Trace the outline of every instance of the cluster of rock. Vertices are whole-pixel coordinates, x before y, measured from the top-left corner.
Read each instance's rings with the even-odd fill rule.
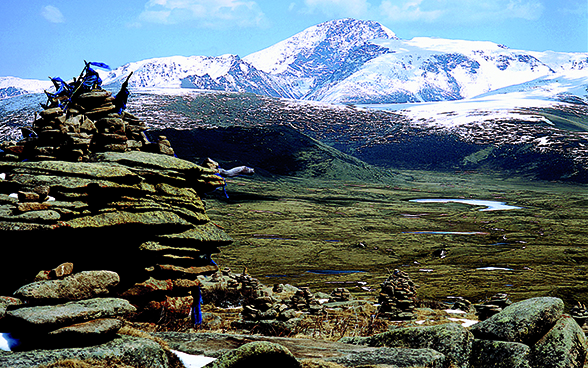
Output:
[[[375,347],[389,347],[420,350],[419,355],[424,359],[429,355],[430,361],[419,363],[423,366],[445,367],[450,365],[461,368],[544,368],[583,367],[586,358],[587,346],[586,337],[576,322],[568,315],[563,314],[564,304],[561,299],[548,297],[540,297],[530,299],[507,306],[504,310],[489,318],[472,326],[469,330],[454,323],[425,327],[398,328],[385,333],[363,338],[344,338],[342,342],[367,345]]]
[[[416,318],[414,313],[416,298],[416,289],[417,287],[406,272],[395,269],[383,283],[381,289],[378,300],[379,305],[378,315],[383,318],[394,320],[408,320]]]
[[[76,96],[66,110],[59,106],[49,107],[40,112],[31,127],[21,127],[24,139],[17,142],[13,141],[4,141],[0,146],[4,160],[21,161],[26,159],[37,161],[45,160],[88,161],[94,152],[122,152],[138,150],[174,155],[174,151],[166,137],[161,137],[157,143],[150,143],[144,132],[148,128],[141,120],[132,114],[125,111],[121,112],[119,108],[114,104],[115,99],[110,92],[102,89],[95,89]]]
[[[66,261],[74,263],[78,270],[107,269],[118,273],[122,279],[116,290],[141,308],[150,305],[149,309],[178,305],[182,309],[191,302],[197,276],[216,272],[219,268],[211,259],[212,254],[220,252],[219,248],[233,241],[221,228],[212,223],[206,214],[201,195],[223,185],[225,181],[213,171],[184,160],[160,154],[132,151],[128,152],[106,152],[95,154],[91,162],[46,161],[0,161],[0,229],[3,235],[3,244],[26,244],[26,247],[12,246],[9,256],[14,262],[6,262],[0,270],[0,277],[4,280],[0,288],[0,295],[9,295],[19,286],[34,279],[37,270],[51,268]],[[27,259],[27,267],[22,267],[21,259]]]
[[[478,317],[481,321],[485,320],[494,315],[502,311],[506,307],[513,303],[508,299],[508,295],[504,293],[499,293],[492,296],[489,301],[481,304],[474,305]]]
[[[33,282],[23,286],[14,293],[13,297],[21,302],[7,306],[6,311],[0,317],[0,330],[11,334],[17,344],[11,347],[13,351],[39,349],[77,347],[102,343],[114,339],[117,333],[124,323],[121,318],[133,314],[137,310],[126,299],[110,297],[109,293],[120,283],[119,275],[111,271],[85,271],[73,274],[68,274],[73,268],[69,266],[61,267],[51,272],[39,273],[45,276],[50,275],[56,278]]]

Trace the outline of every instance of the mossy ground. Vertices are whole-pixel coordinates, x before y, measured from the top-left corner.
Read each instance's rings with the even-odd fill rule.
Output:
[[[265,284],[288,283],[298,286],[309,286],[312,291],[330,292],[337,287],[347,287],[356,296],[375,298],[388,271],[398,268],[407,272],[419,286],[418,298],[445,301],[448,296],[463,296],[475,303],[499,292],[507,292],[513,301],[539,296],[553,295],[563,298],[569,308],[576,301],[588,303],[587,285],[588,257],[588,186],[532,181],[487,174],[404,171],[386,183],[367,183],[331,181],[285,177],[275,180],[267,180],[261,177],[234,178],[227,181],[228,200],[219,192],[205,197],[208,214],[214,222],[225,229],[236,241],[213,257],[221,268],[227,266],[237,273],[247,266],[249,273]],[[479,211],[480,207],[451,203],[445,204],[408,202],[416,198],[470,198],[503,201],[523,208],[509,211]],[[412,234],[419,231],[453,231],[486,233],[474,235],[448,235]],[[364,272],[325,275],[309,272],[315,270],[358,271]],[[476,269],[483,267],[498,267],[513,269],[488,271]],[[439,250],[447,251],[444,259],[439,256]]]

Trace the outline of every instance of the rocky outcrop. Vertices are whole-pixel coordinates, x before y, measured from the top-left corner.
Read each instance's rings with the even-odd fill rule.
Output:
[[[0,276],[5,281],[0,287],[0,295],[10,295],[20,285],[34,280],[38,270],[49,270],[66,261],[75,264],[77,271],[104,269],[120,274],[119,290],[123,291],[152,278],[163,281],[185,279],[194,280],[198,275],[215,272],[218,268],[210,258],[211,254],[219,252],[219,247],[230,243],[231,239],[224,231],[209,220],[200,195],[224,184],[223,180],[212,171],[189,162],[165,155],[142,152],[105,152],[94,156],[92,162],[43,161],[39,162],[0,162],[0,171],[6,179],[0,180],[0,227],[5,245],[27,244],[27,247],[12,246],[10,254],[14,262],[8,262],[0,271]],[[25,268],[19,260],[27,259]],[[25,195],[20,193],[33,193],[38,195]]]
[[[34,368],[48,365],[60,361],[70,359],[74,359],[83,361],[92,360],[102,362],[106,364],[110,363],[114,364],[121,363],[136,367],[155,368],[169,368],[173,366],[169,363],[173,358],[157,343],[149,339],[126,336],[119,336],[112,340],[95,346],[60,349],[47,349],[17,352],[5,352],[0,350],[0,367],[23,368]]]
[[[467,329],[457,324],[452,323],[434,326],[406,328],[401,328],[369,337],[361,338],[345,338],[339,341],[349,343],[360,344],[377,347],[401,347],[415,349],[432,349],[444,355],[444,357],[456,367],[463,368],[468,368],[473,340],[473,336]]]
[[[556,322],[560,319],[563,313],[564,305],[563,301],[558,298],[549,298],[541,297],[525,300],[511,305],[503,310],[503,311],[484,321],[472,326],[471,330],[475,337],[479,339],[517,342],[532,345],[551,329]]]

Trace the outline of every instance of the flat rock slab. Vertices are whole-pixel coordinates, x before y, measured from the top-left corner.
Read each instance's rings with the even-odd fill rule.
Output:
[[[392,348],[383,347],[381,348],[374,348],[370,351],[355,352],[341,357],[335,357],[326,359],[327,361],[332,362],[348,367],[353,367],[357,366],[368,367],[379,366],[401,368],[414,368],[418,367],[437,368],[444,368],[447,366],[446,361],[446,357],[442,354],[432,349],[422,349]]]
[[[7,312],[5,317],[6,321],[5,323],[10,327],[10,331],[14,331],[20,334],[39,332],[48,332],[62,327],[95,319],[122,316],[127,314],[136,312],[136,308],[130,304],[127,300],[116,298],[95,298],[87,300],[78,301],[52,306],[25,307]]]
[[[77,336],[100,335],[114,333],[121,329],[125,323],[121,320],[112,318],[103,318],[80,323],[58,329],[50,332],[49,335],[62,335]]]
[[[110,271],[84,271],[58,280],[48,280],[35,282],[25,285],[17,290],[14,294],[15,297],[32,302],[61,300],[62,301],[69,301],[95,298],[106,294],[121,281],[117,273]]]

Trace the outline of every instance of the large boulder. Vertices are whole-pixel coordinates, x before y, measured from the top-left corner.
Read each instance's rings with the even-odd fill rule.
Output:
[[[57,280],[50,280],[34,282],[23,286],[14,293],[14,296],[21,299],[34,304],[42,303],[46,304],[54,301],[71,301],[76,300],[89,299],[105,295],[120,282],[119,274],[111,271],[85,271]]]
[[[468,368],[474,338],[470,332],[459,324],[450,323],[435,326],[402,328],[396,329],[369,337],[363,338],[354,338],[342,339],[341,342],[359,344],[363,344],[376,347],[386,346],[387,347],[402,347],[416,349],[433,349],[443,354],[449,362],[460,368]]]
[[[470,330],[477,339],[509,341],[510,342],[518,342],[529,345],[533,344],[541,338],[546,332],[550,330],[557,321],[563,315],[564,304],[562,300],[558,298],[548,297],[538,297],[525,300],[511,305],[507,307],[502,311],[486,320],[473,325]]]
[[[245,344],[234,350],[227,352],[213,362],[206,365],[207,368],[239,368],[262,367],[301,368],[300,364],[290,351],[281,345],[264,341],[258,341]]]
[[[577,323],[571,316],[566,315],[559,319],[556,323],[532,348],[532,366],[539,368],[583,368],[587,353],[587,342],[585,334]]]

